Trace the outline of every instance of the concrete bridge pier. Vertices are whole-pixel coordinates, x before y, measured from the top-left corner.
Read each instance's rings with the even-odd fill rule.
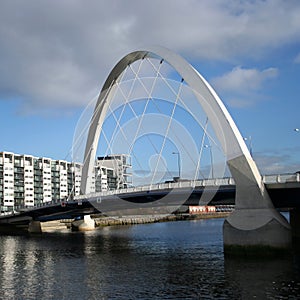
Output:
[[[237,209],[224,221],[223,228],[224,250],[225,256],[226,254],[239,255],[270,255],[288,251],[291,247],[292,243],[290,226],[286,220],[275,209],[265,208],[259,208],[255,209]]]
[[[253,160],[249,157],[242,156],[227,162],[236,184],[236,197],[235,201],[236,205],[235,211],[224,221],[223,228],[224,253],[232,255],[272,255],[286,252],[291,249],[292,243],[291,227],[285,218],[275,209]]]
[[[87,231],[94,230],[95,228],[95,222],[91,217],[90,215],[84,215],[83,219],[78,220],[74,220],[71,224],[71,227],[72,231]]]
[[[28,232],[31,233],[40,233],[42,232],[41,225],[40,221],[31,220],[28,225]]]

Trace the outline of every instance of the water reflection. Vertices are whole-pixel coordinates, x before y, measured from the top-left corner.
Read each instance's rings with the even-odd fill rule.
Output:
[[[299,295],[299,257],[297,253],[287,259],[264,261],[223,259],[222,220],[202,220],[190,222],[172,222],[132,226],[108,227],[93,232],[83,233],[51,233],[40,235],[18,236],[0,236],[0,295],[6,299],[115,299],[133,298],[144,299],[176,299],[180,298],[189,299],[199,298],[204,299],[284,299],[288,296],[296,299]]]

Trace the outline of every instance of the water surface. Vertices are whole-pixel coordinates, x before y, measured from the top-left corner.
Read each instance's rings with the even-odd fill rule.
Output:
[[[223,259],[222,228],[223,219],[210,219],[208,220],[184,221],[128,226],[107,227],[86,233],[45,233],[41,235],[11,236],[0,236],[0,299],[300,299],[300,255],[296,252],[285,259],[251,260]]]

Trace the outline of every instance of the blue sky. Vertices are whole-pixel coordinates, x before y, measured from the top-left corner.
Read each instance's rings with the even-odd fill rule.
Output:
[[[280,173],[300,170],[300,133],[295,132],[293,128],[300,128],[300,2],[291,0],[241,1],[200,1],[196,0],[176,1],[137,1],[71,1],[67,0],[55,1],[17,1],[1,0],[0,5],[0,116],[1,131],[0,150],[69,160],[74,131],[80,115],[89,102],[100,90],[111,69],[125,54],[148,45],[160,45],[168,48],[183,56],[209,81],[225,104],[244,137],[251,136],[254,159],[262,173]]]

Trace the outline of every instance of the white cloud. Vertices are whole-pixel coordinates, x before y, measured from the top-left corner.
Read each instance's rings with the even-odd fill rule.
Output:
[[[5,1],[1,2],[0,17],[0,98],[5,99],[9,97],[23,99],[28,108],[34,110],[39,107],[71,107],[85,104],[90,100],[85,98],[93,91],[100,88],[106,77],[114,65],[123,55],[144,45],[160,44],[184,55],[188,60],[197,59],[228,61],[242,60],[249,57],[259,59],[285,44],[300,42],[300,2],[279,0],[255,1],[201,1],[195,0],[183,1],[179,0],[169,1],[143,1],[133,0],[129,2],[118,0],[104,2],[93,0],[87,2],[63,0],[59,1]],[[233,74],[237,86],[255,89],[265,77],[270,78],[273,70],[266,70],[266,74],[258,71],[258,77],[251,73],[256,71],[240,69],[244,77],[237,79],[237,73]],[[246,76],[257,79],[247,84]]]
[[[261,71],[257,69],[248,69],[237,67],[231,71],[219,77],[212,79],[212,83],[218,92],[230,95],[230,97],[228,101],[231,106],[241,107],[242,106],[248,106],[259,98],[258,92],[262,87],[265,82],[278,76],[278,70],[275,68],[269,68]]]
[[[276,77],[278,74],[278,70],[275,68],[270,68],[260,71],[256,69],[247,69],[239,67],[235,67],[232,71],[214,79],[213,81],[217,88],[225,91],[229,91],[243,93],[248,93],[248,92],[260,89],[264,81]]]

